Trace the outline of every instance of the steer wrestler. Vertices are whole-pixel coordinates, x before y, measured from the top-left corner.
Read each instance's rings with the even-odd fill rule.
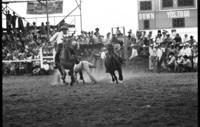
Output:
[[[97,80],[91,75],[90,68],[95,68],[97,67],[93,64],[87,61],[79,61],[77,60],[75,65],[74,66],[75,77],[77,81],[77,73],[81,74],[80,75],[80,79],[82,79],[84,84],[84,80],[82,72],[83,71],[85,71],[88,75],[90,79],[93,83],[97,83]]]

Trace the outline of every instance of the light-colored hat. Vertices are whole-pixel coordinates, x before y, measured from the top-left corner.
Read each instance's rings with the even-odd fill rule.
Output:
[[[196,42],[192,44],[195,46],[197,46],[199,44]]]
[[[190,46],[190,44],[189,43],[185,43],[185,46]]]

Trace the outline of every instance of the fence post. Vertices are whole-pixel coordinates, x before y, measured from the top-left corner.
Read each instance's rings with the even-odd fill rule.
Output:
[[[43,51],[41,46],[40,51],[39,55],[40,53],[40,67],[43,68]]]

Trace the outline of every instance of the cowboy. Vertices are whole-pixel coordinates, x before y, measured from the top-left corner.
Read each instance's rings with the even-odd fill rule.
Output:
[[[56,64],[59,63],[60,60],[59,59],[60,54],[63,46],[64,36],[66,34],[67,34],[68,27],[64,26],[62,26],[59,30],[59,31],[54,34],[50,39],[51,44],[52,42],[56,41],[56,46],[54,43],[54,45],[56,49],[55,62]],[[59,66],[55,65],[55,69],[56,68]]]
[[[109,53],[118,61],[120,61],[120,63],[123,63],[123,58],[122,58],[118,55],[117,54],[114,49],[114,46],[112,44],[108,44],[107,47]],[[118,50],[119,52],[119,49]]]

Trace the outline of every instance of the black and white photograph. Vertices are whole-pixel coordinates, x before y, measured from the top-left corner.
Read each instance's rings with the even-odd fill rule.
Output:
[[[1,37],[2,49],[2,123],[3,127],[198,127],[198,0],[2,0],[2,33]]]

